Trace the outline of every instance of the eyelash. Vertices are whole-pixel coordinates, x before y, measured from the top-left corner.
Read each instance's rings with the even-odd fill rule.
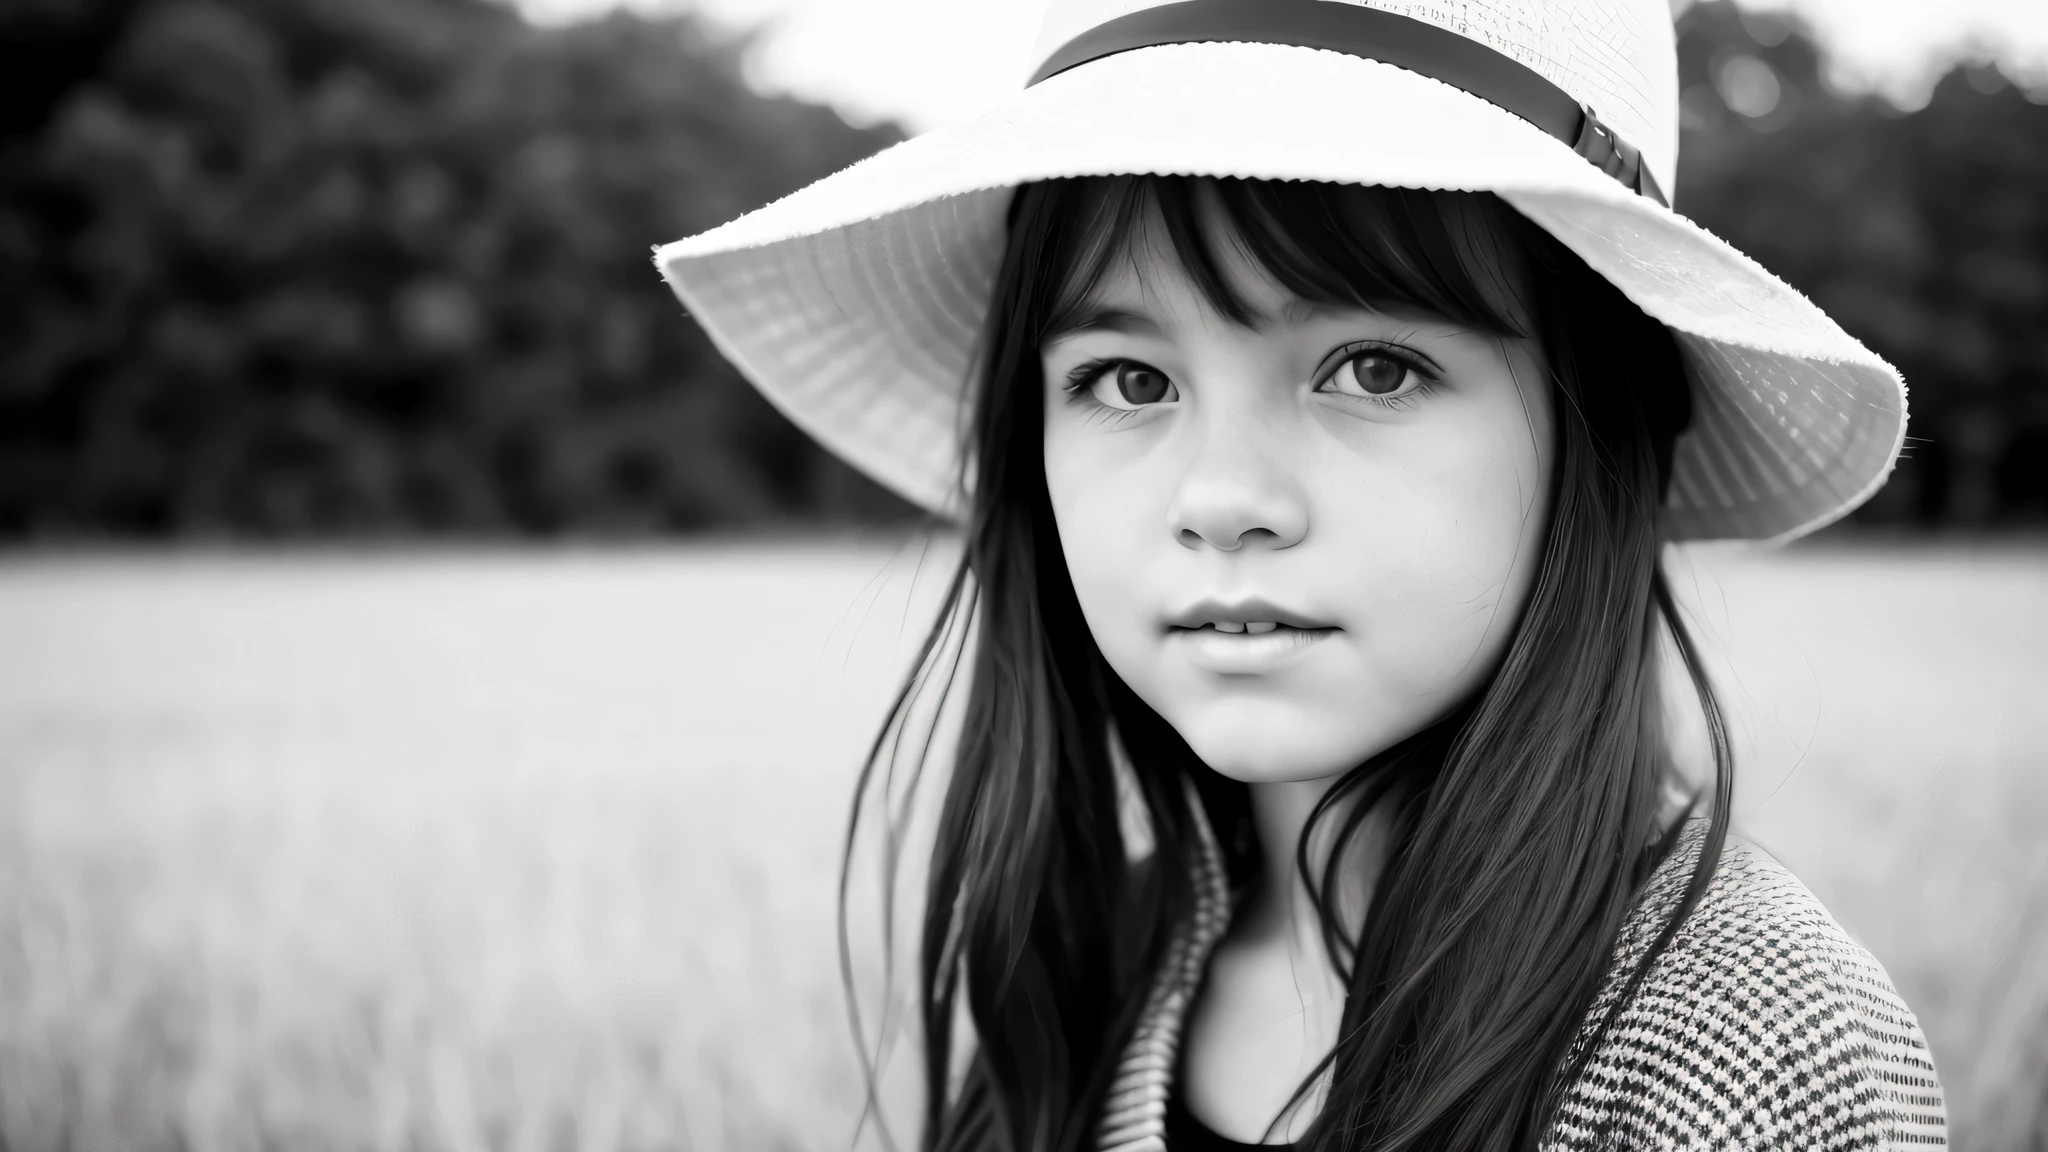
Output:
[[[1092,358],[1069,370],[1061,386],[1068,403],[1085,406],[1092,409],[1089,415],[1090,421],[1115,425],[1141,413],[1143,408],[1124,409],[1096,401],[1089,393],[1093,385],[1105,372],[1127,363],[1140,363],[1129,358]]]
[[[1360,341],[1341,347],[1325,360],[1329,370],[1318,372],[1315,382],[1317,390],[1347,363],[1365,353],[1378,353],[1417,376],[1418,383],[1412,391],[1394,396],[1354,396],[1349,398],[1366,400],[1392,410],[1405,411],[1433,392],[1441,380],[1433,371],[1405,349],[1375,341]],[[1092,401],[1087,392],[1106,372],[1122,364],[1143,364],[1128,358],[1112,357],[1087,360],[1069,371],[1061,388],[1073,403],[1094,403],[1110,415],[1110,419],[1121,420],[1141,412],[1144,408],[1124,409]]]

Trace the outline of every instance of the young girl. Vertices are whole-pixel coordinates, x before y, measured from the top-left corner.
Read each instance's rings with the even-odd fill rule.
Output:
[[[1032,85],[979,122],[913,140],[722,228],[661,250],[663,272],[727,355],[803,427],[887,484],[966,523],[963,568],[868,768],[889,759],[923,690],[967,693],[927,882],[919,971],[925,1063],[924,1149],[1372,1149],[1917,1147],[1944,1143],[1944,1100],[1919,1027],[1877,964],[1779,864],[1727,835],[1731,771],[1715,705],[1657,564],[1668,540],[1792,538],[1843,515],[1883,483],[1905,426],[1900,378],[1788,287],[1665,207],[1675,163],[1675,53],[1665,0],[1573,0],[1545,5],[1333,0],[1065,0],[1049,13]],[[1659,667],[1665,644],[1677,653],[1711,737],[1712,781],[1688,786],[1671,755]]]

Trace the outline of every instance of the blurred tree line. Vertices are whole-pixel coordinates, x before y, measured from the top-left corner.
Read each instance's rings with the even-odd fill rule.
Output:
[[[750,93],[739,77],[744,44],[720,40],[692,19],[621,16],[567,28],[536,29],[489,0],[0,0],[0,538],[650,533],[740,524],[861,521],[902,516],[908,509],[810,444],[727,367],[653,273],[650,247],[726,220],[895,141],[895,130],[852,128],[830,110]],[[1813,43],[1794,25],[1716,1],[1694,5],[1681,19],[1685,125],[1679,207],[1799,286],[1905,371],[1913,390],[1914,439],[1896,480],[1858,519],[1923,524],[2048,520],[2048,111],[1984,66],[1955,70],[1913,114],[1829,90]]]
[[[899,132],[854,130],[831,110],[752,94],[738,76],[742,45],[717,41],[695,22],[621,17],[564,29],[539,29],[486,0],[0,0],[0,116],[0,534],[121,536],[640,533],[792,518],[891,515],[901,506],[814,447],[729,369],[657,278],[651,246],[716,225],[896,141]]]
[[[2048,523],[2048,89],[2028,96],[1988,61],[1955,67],[1939,80],[1926,107],[1904,115],[1879,97],[1845,98],[1823,82],[1821,54],[1803,28],[1783,15],[1746,12],[1720,0],[1693,5],[1681,18],[1680,61],[1683,131],[1676,207],[1786,279],[1903,372],[1909,388],[1911,423],[1904,456],[1890,483],[1854,518],[1860,521],[1979,527],[1997,523]]]

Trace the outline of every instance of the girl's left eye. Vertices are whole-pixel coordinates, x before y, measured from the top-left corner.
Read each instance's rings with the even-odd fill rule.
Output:
[[[1386,349],[1373,347],[1353,350],[1316,384],[1316,390],[1382,401],[1402,399],[1418,391],[1427,383],[1427,378],[1415,363]]]

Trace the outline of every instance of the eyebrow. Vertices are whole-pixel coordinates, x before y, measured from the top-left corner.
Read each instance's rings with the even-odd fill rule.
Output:
[[[1046,332],[1041,341],[1046,344],[1092,332],[1111,332],[1124,334],[1159,335],[1162,331],[1157,322],[1147,315],[1124,308],[1101,304],[1082,305],[1071,318]],[[1364,305],[1329,303],[1296,298],[1283,305],[1275,315],[1265,314],[1254,318],[1253,329],[1264,330],[1277,322],[1284,326],[1298,326],[1322,319],[1359,311],[1377,311]]]
[[[1096,304],[1082,306],[1070,318],[1047,331],[1042,338],[1042,343],[1049,343],[1092,332],[1110,332],[1130,334],[1159,335],[1160,326],[1150,317],[1127,309]]]
[[[1378,309],[1362,304],[1342,304],[1308,300],[1297,298],[1283,305],[1279,312],[1279,320],[1285,324],[1298,326],[1317,320],[1350,313],[1363,312],[1378,313]]]

